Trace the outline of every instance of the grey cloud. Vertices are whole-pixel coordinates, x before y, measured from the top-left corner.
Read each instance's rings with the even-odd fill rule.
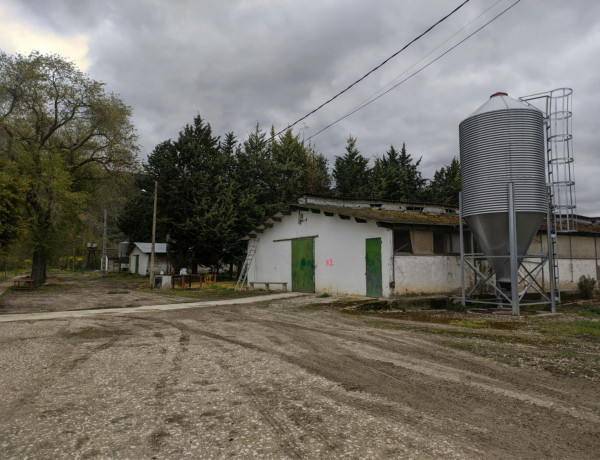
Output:
[[[303,115],[380,62],[459,3],[436,0],[404,2],[345,0],[305,1],[158,1],[4,0],[11,10],[29,22],[58,33],[87,33],[90,38],[91,75],[122,96],[134,109],[134,121],[139,129],[144,152],[149,152],[158,142],[172,137],[199,112],[219,135],[232,130],[241,139],[258,123],[267,131],[273,123],[278,130]],[[398,147],[404,142],[413,157],[422,157],[423,172],[428,177],[458,154],[458,124],[496,91],[504,90],[514,97],[564,86],[574,87],[574,124],[577,189],[580,213],[600,215],[600,204],[596,198],[598,170],[595,137],[596,108],[600,106],[595,86],[600,50],[600,2],[593,1],[523,0],[508,13],[442,59],[373,104],[312,139],[333,165],[334,156],[344,154],[345,140],[351,134],[358,138],[358,147],[365,156],[382,155],[391,143]],[[335,102],[296,127],[306,138],[354,107],[493,4],[486,0],[473,0],[462,11]],[[509,0],[502,0],[486,17],[513,3]]]

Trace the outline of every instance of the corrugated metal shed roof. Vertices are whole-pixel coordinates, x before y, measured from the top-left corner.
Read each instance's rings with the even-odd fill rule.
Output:
[[[375,221],[378,225],[398,227],[407,226],[415,227],[444,228],[442,227],[457,229],[459,225],[459,216],[451,209],[444,213],[433,213],[423,212],[424,206],[416,206],[413,211],[409,208],[405,210],[382,209],[375,207],[334,206],[330,204],[298,203],[290,206],[286,212],[289,216],[290,210],[305,210],[313,212],[321,212],[335,216],[344,216],[359,221]],[[583,235],[600,234],[600,225],[597,224],[578,222],[578,231],[573,235]],[[264,230],[265,225],[260,225],[246,235],[245,239],[253,238]],[[273,219],[267,219],[268,227],[276,224]],[[539,229],[545,231],[545,221]],[[281,212],[276,215],[282,216]],[[469,227],[465,224],[466,230]]]
[[[325,205],[303,204],[301,205],[292,205],[292,209],[296,209],[301,208],[314,210],[352,217],[356,219],[371,220],[383,224],[403,224],[433,226],[459,226],[459,219],[458,215],[452,213],[442,214],[426,214],[421,212],[401,211],[381,209],[365,208],[359,208]]]
[[[140,251],[144,253],[149,254],[151,253],[151,243],[139,242],[134,242],[133,244],[138,247]],[[165,243],[155,243],[155,253],[158,254],[167,253],[167,244]]]

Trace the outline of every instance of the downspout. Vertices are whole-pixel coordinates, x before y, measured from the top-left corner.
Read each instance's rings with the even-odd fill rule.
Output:
[[[569,250],[570,266],[571,278],[571,282],[574,282],[574,269],[573,264],[572,245],[572,238],[570,234],[569,237]]]
[[[388,229],[390,233],[391,237],[391,246],[390,246],[392,250],[391,253],[392,275],[392,281],[390,287],[391,287],[390,291],[392,291],[392,289],[395,294],[395,264],[394,243],[394,233],[393,229]],[[390,297],[392,293],[393,292],[390,292]]]
[[[543,239],[541,234],[538,230],[538,234],[540,241],[540,254],[542,254],[544,253],[543,246]],[[541,271],[542,283],[542,288],[545,289],[545,276],[543,268]]]

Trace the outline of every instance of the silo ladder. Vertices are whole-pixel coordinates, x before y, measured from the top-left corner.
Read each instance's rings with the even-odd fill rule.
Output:
[[[551,235],[552,247],[550,250],[552,251],[552,267],[549,267],[549,271],[550,275],[554,277],[555,283],[554,281],[555,290],[554,294],[556,301],[560,303],[560,279],[558,257],[558,247],[557,234],[553,230]]]
[[[235,291],[239,291],[242,290],[245,283],[247,279],[248,271],[254,257],[258,243],[258,239],[251,239],[248,246],[247,255],[244,263],[241,270],[238,280],[236,284]]]

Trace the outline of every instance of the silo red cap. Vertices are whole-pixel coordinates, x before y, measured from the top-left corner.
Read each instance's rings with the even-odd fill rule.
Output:
[[[505,92],[497,92],[493,94],[490,97],[490,99],[497,96],[507,96],[509,95]]]

